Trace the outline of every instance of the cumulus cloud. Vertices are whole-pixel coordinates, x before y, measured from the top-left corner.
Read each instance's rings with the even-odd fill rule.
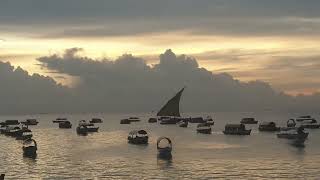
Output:
[[[159,63],[152,65],[147,65],[144,59],[126,53],[114,60],[106,59],[95,59],[79,55],[80,48],[67,49],[62,55],[56,54],[48,56],[44,56],[37,59],[42,67],[55,72],[56,76],[63,75],[78,77],[79,81],[74,87],[68,87],[58,84],[51,78],[36,74],[31,75],[19,67],[15,68],[9,63],[0,62],[0,99],[0,113],[31,113],[54,112],[147,112],[156,111],[183,86],[187,87],[184,93],[181,104],[182,112],[247,111],[273,110],[278,111],[312,111],[319,110],[317,105],[320,101],[320,95],[316,94],[308,96],[301,95],[294,97],[276,91],[267,83],[260,81],[242,82],[235,79],[230,75],[225,73],[217,74],[200,67],[195,58],[184,55],[176,55],[173,51],[168,50],[159,56]]]

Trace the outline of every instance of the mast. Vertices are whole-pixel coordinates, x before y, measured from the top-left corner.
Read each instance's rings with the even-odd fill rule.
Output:
[[[182,93],[184,90],[184,88],[182,88],[179,92],[164,105],[157,114],[157,116],[171,116],[180,117],[180,115],[179,106]]]

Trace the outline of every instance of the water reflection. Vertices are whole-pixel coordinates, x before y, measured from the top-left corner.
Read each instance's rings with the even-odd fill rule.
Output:
[[[165,169],[172,168],[172,162],[173,164],[172,158],[172,154],[169,158],[169,156],[165,157],[162,157],[158,155],[157,158],[157,166],[161,169]]]

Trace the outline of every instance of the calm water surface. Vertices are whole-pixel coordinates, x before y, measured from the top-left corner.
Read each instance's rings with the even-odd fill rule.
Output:
[[[147,124],[148,114],[135,114],[143,118],[142,122],[134,123],[130,125],[120,125],[118,121],[131,115],[127,114],[77,114],[55,115],[7,116],[0,116],[0,120],[11,119],[23,120],[27,118],[37,118],[41,123],[37,126],[31,127],[35,139],[38,143],[38,157],[34,160],[22,156],[21,142],[5,136],[0,135],[0,173],[6,173],[6,179],[214,179],[299,179],[320,179],[320,130],[308,130],[310,133],[304,147],[294,147],[286,139],[278,139],[274,133],[263,133],[257,131],[257,125],[247,126],[253,129],[251,136],[229,136],[223,135],[222,131],[226,123],[239,122],[240,118],[246,116],[256,117],[260,121],[274,121],[284,126],[287,119],[301,114],[284,114],[267,112],[269,113],[214,113],[215,126],[211,135],[196,134],[196,124],[192,124],[187,128],[180,128],[174,125]],[[101,132],[90,134],[86,136],[78,136],[75,131],[78,120],[89,119],[93,117],[99,117],[104,119],[104,124],[98,124]],[[156,140],[160,136],[167,136],[173,140],[173,158],[169,161],[157,159]],[[150,137],[148,146],[140,146],[127,144],[127,136],[130,130],[146,129]],[[67,117],[73,124],[73,129],[58,129],[58,125],[51,122],[58,117]],[[315,118],[320,119],[319,114],[313,114]],[[205,115],[209,113],[201,113]]]

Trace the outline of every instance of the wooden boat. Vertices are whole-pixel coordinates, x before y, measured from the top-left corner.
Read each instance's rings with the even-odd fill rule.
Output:
[[[25,121],[20,123],[28,126],[31,125],[37,125],[39,122],[35,119],[28,119]]]
[[[58,118],[55,120],[53,120],[53,123],[58,123],[67,121],[67,118]]]
[[[103,122],[102,119],[98,118],[92,118],[90,121],[90,123],[102,123]]]
[[[312,120],[315,118],[313,118],[309,115],[305,115],[307,116],[300,116],[297,118],[296,119],[297,122],[299,122]]]
[[[207,116],[204,120],[206,124],[207,124],[211,126],[215,125],[214,124],[214,122],[211,116]]]
[[[127,119],[122,119],[120,122],[120,124],[130,124],[132,122]]]
[[[259,122],[257,121],[253,118],[241,118],[243,119],[239,122],[242,124],[256,124]]]
[[[171,155],[172,149],[172,142],[169,138],[165,137],[160,137],[159,139],[158,137],[157,143],[158,157],[160,158],[167,159],[171,159],[172,157],[172,153]]]
[[[99,127],[96,127],[94,123],[88,123],[84,120],[80,120],[82,121],[79,121],[79,126],[85,126],[86,127],[88,132],[98,132]]]
[[[202,124],[198,124],[197,127],[197,133],[207,134],[211,134],[212,131],[211,126],[205,123],[200,123]]]
[[[201,117],[193,117],[189,118],[189,123],[205,123],[206,122],[205,119],[204,119]]]
[[[293,129],[296,129],[295,125],[296,127],[296,123],[294,119],[289,119],[287,122],[287,127],[281,127],[280,129],[281,131],[285,131]]]
[[[6,126],[9,125],[19,125],[20,124],[18,120],[6,120],[5,122],[1,122],[0,125]]]
[[[33,136],[32,131],[30,129],[23,127],[21,131],[16,135],[16,140],[22,140],[31,139]]]
[[[59,122],[59,128],[65,129],[69,129],[72,128],[72,125],[70,121],[63,121]]]
[[[251,129],[248,130],[246,129],[244,124],[226,124],[225,129],[223,132],[224,134],[229,135],[250,135],[251,133]]]
[[[181,120],[180,110],[179,105],[180,107],[180,101],[184,88],[182,88],[177,94],[169,100],[167,102],[160,110],[157,114],[157,117],[159,117],[160,124],[175,124]]]
[[[24,141],[23,144],[23,148],[22,146],[24,156],[28,157],[32,157],[32,158],[36,157],[37,153],[37,144],[35,140],[33,139],[28,139]]]
[[[302,127],[298,127],[300,128],[297,128],[285,131],[282,131],[279,133],[277,135],[278,138],[295,139],[303,140],[303,141],[307,138],[309,133],[304,131],[304,128]]]
[[[128,143],[135,144],[148,144],[148,135],[146,131],[144,130],[135,130],[130,132],[127,139],[128,139]]]
[[[76,131],[79,136],[80,135],[87,135],[88,134],[88,130],[86,126],[80,125],[76,128]]]
[[[10,125],[6,126],[6,128],[4,132],[5,135],[8,136],[15,137],[19,136],[22,132],[22,130],[20,126],[18,125]]]
[[[179,127],[186,127],[184,128],[188,127],[188,121],[184,120],[179,121],[177,124]]]
[[[277,127],[275,122],[262,122],[259,126],[259,131],[266,131],[271,132],[276,131],[280,131],[280,127]]]
[[[148,122],[151,123],[156,123],[157,122],[157,118],[156,118],[150,117],[152,118],[149,118]]]

